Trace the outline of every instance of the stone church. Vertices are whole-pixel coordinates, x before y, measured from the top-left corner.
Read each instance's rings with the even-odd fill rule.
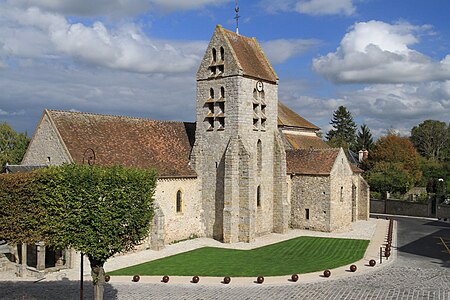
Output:
[[[210,237],[227,243],[252,242],[256,237],[271,233],[285,233],[291,228],[309,229],[329,232],[350,230],[352,222],[369,218],[369,188],[361,175],[362,171],[350,162],[342,149],[330,149],[317,135],[319,128],[290,109],[278,100],[279,79],[255,38],[249,38],[227,30],[218,25],[197,71],[196,123],[163,121],[129,117],[51,110],[44,111],[22,163],[23,166],[56,165],[64,163],[92,163],[105,166],[118,165],[141,168],[154,167],[159,172],[155,197],[155,214],[150,235],[145,247],[158,249],[169,243],[194,237]]]

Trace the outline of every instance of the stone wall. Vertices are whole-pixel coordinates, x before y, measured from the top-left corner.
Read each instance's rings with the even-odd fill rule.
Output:
[[[330,176],[317,176],[297,175],[291,177],[290,183],[291,197],[291,227],[298,229],[307,229],[326,232],[330,231],[330,201],[331,197],[330,192]],[[309,219],[307,218],[307,214],[309,214]]]
[[[436,215],[437,218],[450,220],[450,205],[449,205],[442,204],[437,206]]]
[[[264,95],[254,93],[258,79],[243,76],[242,71],[232,55],[233,51],[222,35],[216,29],[197,73],[196,140],[193,151],[192,163],[199,177],[206,236],[227,242],[253,240],[255,236],[263,235],[279,229],[280,224],[284,224],[287,231],[287,221],[280,221],[283,215],[278,207],[274,208],[274,190],[285,191],[285,181],[274,177],[274,157],[282,162],[283,156],[274,156],[274,133],[279,134],[277,127],[278,105],[278,84],[273,82],[264,82]],[[212,47],[217,50],[224,47],[224,71],[219,75],[211,75],[210,67],[212,62]],[[258,186],[260,191],[260,205],[256,206]],[[258,142],[262,145],[262,155],[258,156]],[[255,127],[253,120],[256,115],[260,117]],[[275,230],[274,219],[278,224]],[[223,119],[224,127],[220,126]],[[276,206],[282,203],[278,201]],[[220,93],[223,88],[224,94]]]
[[[352,180],[353,174],[349,163],[342,148],[334,163],[330,176],[331,201],[330,210],[330,231],[342,232],[351,230],[352,214],[352,194],[353,184]]]
[[[358,199],[358,220],[369,220],[370,208],[370,188],[368,184],[361,175],[357,174],[357,179],[359,183],[358,192],[359,192]]]
[[[69,155],[59,138],[57,133],[52,125],[51,120],[45,112],[36,130],[31,142],[23,159],[22,165],[58,165],[71,162]]]
[[[399,215],[416,216],[423,217],[427,217],[431,216],[431,203],[429,204],[418,203],[410,202],[399,200],[394,200],[371,200],[370,209],[371,213],[381,213]]]
[[[444,218],[450,219],[450,205],[441,204],[436,206],[436,214],[433,213],[432,204],[433,206],[432,200],[428,204],[422,203],[409,202],[407,201],[389,199],[391,200],[382,200],[370,199],[370,212],[373,213],[400,215],[414,216],[421,217],[428,217],[446,219]]]
[[[164,219],[164,243],[167,244],[176,241],[188,239],[194,237],[199,237],[204,236],[204,229],[202,225],[202,208],[198,182],[197,179],[158,179],[154,197],[156,204],[160,209]],[[181,212],[176,212],[176,194],[179,189],[182,193],[182,207]]]

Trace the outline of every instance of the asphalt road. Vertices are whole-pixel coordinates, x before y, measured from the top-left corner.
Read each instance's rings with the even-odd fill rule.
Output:
[[[441,242],[440,237],[450,245],[450,224],[434,221],[396,217],[397,223],[398,250],[396,261],[390,265],[373,272],[354,276],[344,279],[317,282],[309,284],[301,283],[290,285],[264,285],[238,286],[228,285],[214,286],[187,284],[182,285],[130,283],[118,283],[106,285],[105,299],[234,299],[238,300],[251,299],[382,299],[429,299],[450,300],[450,254]],[[78,282],[63,281],[55,282],[42,282],[37,283],[27,282],[0,282],[0,299],[79,299],[78,292]],[[92,299],[92,290],[88,284],[85,284],[85,299]]]

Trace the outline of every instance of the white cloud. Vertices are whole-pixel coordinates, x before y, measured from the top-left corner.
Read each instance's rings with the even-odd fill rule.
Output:
[[[276,64],[282,63],[291,58],[302,54],[318,46],[320,42],[318,40],[310,39],[307,40],[303,39],[277,39],[275,40],[267,41],[261,43],[261,47],[271,63]]]
[[[356,10],[351,0],[308,0],[306,1],[298,1],[295,6],[295,10],[300,13],[303,13],[313,15],[332,15],[337,14],[348,15],[352,15]]]
[[[285,80],[280,86],[280,100],[285,103],[307,119],[322,128],[323,132],[327,132],[333,112],[341,105],[346,107],[352,114],[356,122],[360,125],[366,123],[376,136],[386,134],[388,129],[394,129],[403,135],[408,135],[412,127],[417,125],[427,119],[441,120],[447,122],[450,114],[450,81],[403,84],[376,84],[357,89],[349,89],[339,92],[333,97],[305,96],[311,88],[307,83],[296,80]]]
[[[0,118],[13,126],[17,130],[32,133],[44,108],[81,111],[108,114],[143,117],[164,120],[176,120],[193,121],[195,117],[195,72],[165,75],[161,74],[151,74],[131,73],[100,68],[92,68],[86,65],[70,65],[66,66],[57,62],[53,64],[36,64],[26,67],[11,68],[7,70],[0,70],[0,109],[9,113]],[[21,115],[11,113],[23,111]]]
[[[153,8],[165,11],[188,10],[201,8],[210,5],[217,5],[231,0],[7,0],[10,2],[25,8],[37,7],[43,10],[47,11],[60,13],[68,15],[87,16],[132,16],[144,13]]]
[[[190,10],[200,8],[211,5],[218,5],[233,1],[231,0],[150,0],[151,4],[155,7],[164,11]]]
[[[25,57],[44,57],[63,56],[79,60],[88,63],[110,68],[142,73],[161,72],[183,72],[190,71],[196,68],[206,46],[206,42],[176,42],[151,39],[146,35],[135,24],[123,24],[116,28],[107,28],[103,23],[98,21],[89,26],[79,23],[72,24],[59,14],[44,12],[37,8],[30,8],[26,10],[17,9],[12,7],[3,7],[12,9],[0,11],[0,17],[4,17],[8,23],[0,33],[0,37],[4,40],[3,45],[0,49],[0,56],[5,55]]]
[[[349,16],[354,14],[356,12],[356,8],[354,5],[354,0],[262,0],[261,4],[267,11],[272,12],[276,12],[280,11],[287,12],[294,11],[299,13],[311,15],[315,16],[326,15],[345,15]]]
[[[313,67],[316,72],[337,83],[409,83],[435,80],[440,81],[450,79],[450,55],[440,61],[435,61],[423,54],[409,47],[419,42],[417,35],[421,32],[429,30],[429,26],[415,26],[408,23],[389,24],[379,21],[366,22],[356,23],[343,38],[337,51],[320,57],[313,60]]]

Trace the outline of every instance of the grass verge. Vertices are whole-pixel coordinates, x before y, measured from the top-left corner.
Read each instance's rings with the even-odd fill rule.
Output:
[[[355,262],[363,258],[366,249],[370,241],[360,240],[312,237],[300,237],[251,250],[240,250],[206,247],[194,250],[114,271],[107,274],[114,275],[142,275],[203,276],[226,276],[243,277],[266,276],[276,276],[296,273],[300,274],[330,269]]]

